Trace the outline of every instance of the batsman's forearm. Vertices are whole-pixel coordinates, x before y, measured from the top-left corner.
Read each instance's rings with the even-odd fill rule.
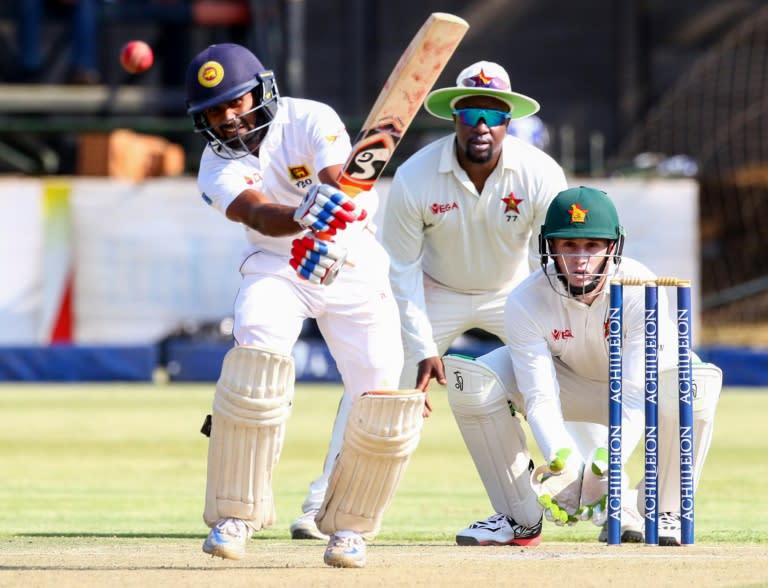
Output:
[[[293,218],[295,207],[270,202],[266,203],[256,203],[238,204],[237,199],[227,210],[227,218],[233,221],[241,223],[254,230],[264,235],[274,237],[291,236],[304,230]]]
[[[293,221],[294,207],[278,204],[262,204],[250,212],[246,222],[244,222],[247,226],[267,236],[278,237],[294,235],[305,229],[294,220]]]

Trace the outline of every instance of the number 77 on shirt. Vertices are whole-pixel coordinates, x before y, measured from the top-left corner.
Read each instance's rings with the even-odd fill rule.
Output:
[[[425,98],[439,77],[469,27],[466,21],[454,15],[436,12],[431,14],[416,34],[400,58],[385,84],[361,129],[352,144],[352,151],[340,174],[338,181],[341,190],[352,197],[363,191],[370,190],[391,158],[402,137],[420,109]]]

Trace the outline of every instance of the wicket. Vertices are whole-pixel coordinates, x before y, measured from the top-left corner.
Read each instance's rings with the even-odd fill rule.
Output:
[[[623,286],[645,286],[645,319],[644,323],[645,343],[645,427],[644,431],[645,471],[644,515],[645,519],[645,544],[658,545],[658,298],[658,286],[675,286],[677,293],[678,385],[679,409],[681,544],[694,544],[693,433],[693,402],[691,322],[691,292],[690,281],[671,277],[659,277],[651,281],[637,278],[626,277],[612,280],[610,286],[610,305],[608,321],[609,387],[609,431],[608,520],[608,545],[617,545],[621,543],[622,444],[622,336]]]

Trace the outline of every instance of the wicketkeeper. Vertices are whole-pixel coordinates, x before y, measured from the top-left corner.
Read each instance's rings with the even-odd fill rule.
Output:
[[[625,235],[613,202],[605,193],[587,186],[560,191],[549,207],[539,237],[541,268],[509,293],[504,312],[507,346],[474,360],[450,355],[444,357],[449,402],[497,516],[472,524],[457,535],[458,544],[506,544],[516,532],[512,525],[534,525],[542,515],[560,526],[587,519],[601,526],[605,520],[604,500],[607,488],[606,449],[579,446],[566,429],[564,421],[608,423],[608,369],[607,322],[610,278],[628,276],[651,280],[657,276],[636,260],[621,257]],[[677,381],[677,329],[668,312],[666,295],[659,289],[659,543],[665,545],[680,545],[680,476]],[[641,438],[644,426],[644,288],[627,288],[624,295],[623,345],[624,385],[622,422],[624,429],[622,460],[625,464]],[[694,489],[698,483],[712,437],[715,412],[722,384],[721,370],[714,365],[697,361],[692,372],[697,391],[694,403]],[[622,527],[624,541],[643,541],[643,526],[635,502],[643,496],[641,481],[637,492],[623,492]],[[520,418],[525,418],[547,463],[533,471]]]

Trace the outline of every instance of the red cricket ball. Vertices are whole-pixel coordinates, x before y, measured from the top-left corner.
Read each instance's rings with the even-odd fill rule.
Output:
[[[139,40],[132,40],[125,44],[122,49],[120,55],[120,62],[123,68],[128,72],[132,74],[139,74],[147,71],[152,65],[154,61],[154,57],[152,49],[146,42]]]

